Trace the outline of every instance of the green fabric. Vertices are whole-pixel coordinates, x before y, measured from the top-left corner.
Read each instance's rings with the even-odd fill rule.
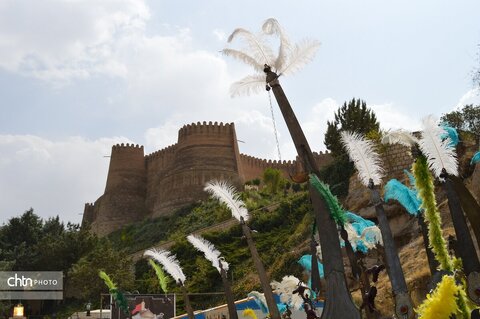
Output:
[[[314,174],[310,174],[310,184],[318,191],[321,196],[325,201],[328,208],[330,212],[330,215],[337,225],[344,226],[347,219],[345,212],[339,203],[337,198],[331,192],[328,185],[320,181],[318,177]]]
[[[429,244],[433,251],[436,259],[440,265],[440,269],[448,271],[453,271],[453,267],[451,258],[449,254],[446,242],[442,234],[441,223],[441,217],[437,207],[434,190],[433,178],[429,170],[427,161],[425,157],[419,156],[413,166],[413,172],[415,179],[415,185],[422,202],[421,206],[424,210],[424,216],[428,226],[428,230]]]

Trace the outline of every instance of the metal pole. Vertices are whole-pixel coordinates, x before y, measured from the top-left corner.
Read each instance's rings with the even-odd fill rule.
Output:
[[[326,284],[325,307],[320,318],[337,319],[361,319],[361,314],[354,304],[347,286],[346,281],[342,255],[337,227],[334,221],[330,216],[328,209],[323,199],[314,188],[310,185],[309,189],[317,224],[324,263],[324,271]],[[311,150],[298,121],[282,88],[279,83],[277,74],[271,71],[270,67],[266,65],[264,70],[267,76],[266,81],[268,85],[272,90],[276,99],[296,148],[299,157],[304,169],[309,173],[313,173],[319,176],[319,171]]]

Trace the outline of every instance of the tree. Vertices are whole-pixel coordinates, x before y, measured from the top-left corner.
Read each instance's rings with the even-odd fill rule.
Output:
[[[442,115],[441,120],[442,121],[450,126],[454,127],[455,129],[469,132],[473,134],[478,138],[480,138],[480,105],[476,105],[468,104],[470,105],[465,105],[462,109],[450,112]]]
[[[108,293],[108,289],[98,274],[100,270],[105,271],[114,281],[118,286],[120,290],[125,291],[134,289],[134,274],[132,270],[132,263],[125,252],[117,250],[113,247],[109,241],[105,240],[98,243],[93,250],[73,265],[68,275],[70,278],[69,284],[66,288],[67,297],[71,296],[88,300],[97,300],[101,293]]]
[[[324,142],[328,150],[331,150],[332,156],[337,157],[342,156],[345,152],[340,141],[340,131],[350,131],[362,134],[366,134],[372,131],[379,131],[379,125],[375,113],[371,109],[367,107],[366,102],[362,100],[353,98],[351,101],[345,103],[339,108],[335,114],[335,118],[333,122],[328,121],[327,124],[327,133],[326,131]]]
[[[266,168],[263,174],[263,180],[266,187],[268,191],[272,194],[276,194],[279,190],[284,184],[284,180],[282,176],[282,174],[280,170],[271,168]]]

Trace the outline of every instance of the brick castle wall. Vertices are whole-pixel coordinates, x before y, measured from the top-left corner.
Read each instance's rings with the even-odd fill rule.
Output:
[[[205,183],[213,179],[228,180],[240,189],[244,182],[262,176],[264,170],[269,167],[281,170],[286,178],[302,169],[298,161],[274,161],[256,158],[239,153],[234,123],[198,122],[184,126],[179,130],[177,143],[145,156],[143,146],[124,144],[113,146],[111,156],[105,191],[94,203],[85,205],[83,223],[91,224],[92,231],[99,235],[103,236],[128,224],[149,217],[157,217],[171,214],[177,209],[205,198],[208,196],[203,190]],[[319,166],[324,166],[331,161],[330,154],[321,152],[314,155]]]

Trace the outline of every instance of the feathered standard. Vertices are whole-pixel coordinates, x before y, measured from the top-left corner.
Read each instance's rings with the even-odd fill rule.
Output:
[[[370,179],[373,181],[374,185],[380,185],[383,174],[383,170],[380,165],[381,161],[380,157],[376,151],[373,142],[365,139],[359,133],[343,131],[341,134],[341,140],[346,149],[358,172],[359,179],[364,185],[368,187]]]
[[[221,273],[220,262],[222,263],[222,267],[226,272],[229,266],[227,262],[219,259],[221,253],[215,248],[213,244],[208,241],[200,236],[194,234],[187,236],[187,239],[195,248],[203,253],[206,259],[212,262],[212,266],[216,268],[220,274]]]
[[[232,97],[240,95],[247,95],[258,92],[265,89],[266,81],[266,76],[264,72],[264,66],[268,64],[279,76],[292,74],[299,70],[306,64],[312,60],[320,45],[318,41],[307,39],[295,44],[291,43],[288,37],[276,19],[270,18],[265,21],[262,27],[262,32],[256,35],[249,31],[242,28],[235,29],[228,39],[229,43],[238,38],[242,38],[246,44],[246,48],[241,50],[226,48],[222,51],[225,55],[233,57],[253,67],[259,74],[250,75],[234,83],[229,90]],[[274,55],[273,51],[269,46],[266,40],[266,36],[270,36],[274,35],[279,37],[280,43],[277,56]]]
[[[99,271],[99,277],[103,279],[109,290],[110,295],[111,294],[117,305],[124,313],[128,315],[129,314],[129,310],[128,303],[123,293],[118,289],[116,285],[107,274],[103,271]]]
[[[431,115],[426,117],[422,121],[423,130],[422,133],[422,137],[419,142],[420,149],[427,159],[430,167],[436,177],[440,177],[444,169],[449,174],[456,176],[458,175],[458,166],[457,159],[455,156],[455,149],[450,146],[452,142],[450,137],[446,137],[444,128],[438,126],[435,118]]]
[[[152,258],[158,262],[164,267],[165,271],[169,273],[173,277],[177,284],[184,285],[186,278],[180,265],[175,255],[172,255],[169,251],[165,250],[157,250],[153,248],[145,251],[143,255]]]
[[[218,181],[214,180],[207,183],[204,189],[206,191],[221,202],[225,204],[231,210],[232,216],[236,218],[240,222],[242,218],[246,222],[249,218],[248,210],[246,208],[244,202],[240,199],[240,195],[233,186],[224,181]]]
[[[396,130],[388,131],[382,138],[381,143],[384,144],[399,144],[403,145],[407,147],[411,147],[418,143],[418,140],[414,135],[407,131],[400,129]]]

